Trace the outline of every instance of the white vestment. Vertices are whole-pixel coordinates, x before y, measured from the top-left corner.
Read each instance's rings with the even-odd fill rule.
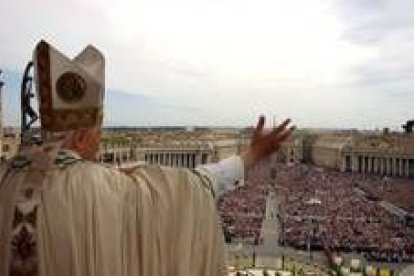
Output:
[[[153,166],[144,166],[132,169],[127,173],[91,162],[80,160],[73,152],[65,151],[51,158],[52,162],[44,162],[42,169],[35,168],[35,161],[24,155],[12,164],[6,164],[0,170],[0,266],[0,275],[106,276],[123,275],[157,276],[162,275],[190,276],[199,275],[226,275],[224,243],[212,191],[214,184],[211,179],[199,172],[183,169]]]

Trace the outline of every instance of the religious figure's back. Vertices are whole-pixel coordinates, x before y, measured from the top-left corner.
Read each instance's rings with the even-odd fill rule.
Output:
[[[43,153],[41,148],[20,154],[14,161],[3,168],[3,179],[0,185],[0,216],[1,234],[0,263],[1,275],[177,275],[221,275],[225,272],[223,240],[216,213],[214,199],[199,176],[188,170],[144,166],[139,168],[132,169],[126,174],[116,169],[108,168],[93,162],[82,160],[76,153],[66,150],[60,150]]]

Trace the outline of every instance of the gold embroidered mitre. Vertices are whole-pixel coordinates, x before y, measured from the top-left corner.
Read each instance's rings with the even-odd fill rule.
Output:
[[[39,102],[40,117],[42,129],[50,131],[63,131],[84,128],[88,128],[101,125],[103,116],[104,80],[104,58],[101,52],[91,45],[87,46],[81,53],[72,60],[61,53],[44,41],[40,41],[35,48],[34,56],[35,79]]]

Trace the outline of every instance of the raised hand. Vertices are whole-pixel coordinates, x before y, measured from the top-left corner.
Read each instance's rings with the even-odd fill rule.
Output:
[[[245,167],[247,169],[251,168],[261,160],[269,156],[273,153],[278,150],[282,142],[288,138],[295,128],[294,126],[288,127],[291,120],[287,119],[281,124],[277,127],[268,133],[264,133],[265,116],[260,116],[257,126],[253,133],[252,139],[243,156]]]

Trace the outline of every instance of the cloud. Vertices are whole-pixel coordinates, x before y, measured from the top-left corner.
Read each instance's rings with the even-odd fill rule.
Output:
[[[348,27],[344,34],[344,38],[355,43],[366,44],[375,44],[398,38],[402,36],[406,38],[411,37],[412,39],[414,20],[414,2],[407,0],[397,0],[393,1],[387,0],[376,1],[362,0],[350,0],[348,1],[340,0],[336,2],[338,13],[345,22]]]
[[[322,126],[367,127],[367,118],[387,124],[400,125],[400,120],[409,113],[401,99],[392,98],[396,91],[409,91],[413,60],[413,2],[409,0],[383,1],[355,0],[310,1],[292,0],[233,0],[215,1],[211,0],[139,1],[128,0],[112,1],[52,1],[48,0],[32,1],[15,0],[5,3],[2,20],[13,27],[0,28],[0,59],[2,68],[21,71],[35,43],[41,38],[47,39],[68,55],[73,56],[89,43],[94,44],[105,53],[107,62],[107,87],[112,91],[122,91],[138,95],[141,102],[154,103],[152,112],[142,105],[139,117],[126,113],[110,120],[111,124],[173,124],[242,125],[251,124],[259,113],[294,117],[300,126]],[[364,107],[371,103],[384,104],[389,99],[395,101],[392,114],[383,115],[373,108],[362,118],[358,118],[356,107]],[[111,114],[124,112],[115,107]],[[383,110],[386,106],[378,106],[377,110]]]

